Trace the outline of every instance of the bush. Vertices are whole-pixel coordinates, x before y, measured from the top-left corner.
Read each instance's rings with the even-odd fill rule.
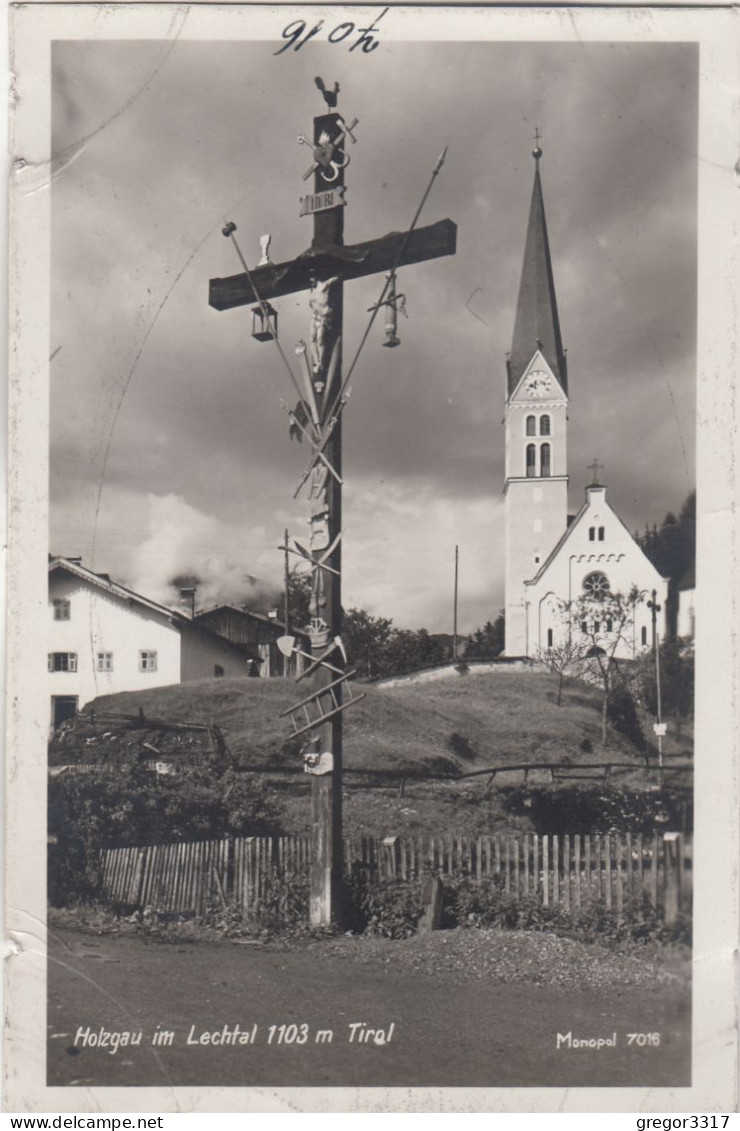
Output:
[[[501,788],[499,796],[504,811],[511,816],[525,816],[529,818],[534,832],[540,835],[606,833],[617,830],[647,836],[669,828],[686,832],[691,830],[693,821],[693,804],[691,795],[683,790],[667,788],[648,792],[615,785],[597,786],[578,785],[565,789],[549,786],[530,787],[516,786]]]
[[[445,877],[443,909],[443,922],[446,927],[514,929],[532,931],[544,931],[583,942],[613,945],[628,943],[691,943],[691,916],[681,914],[675,924],[667,925],[656,913],[646,893],[631,900],[625,898],[621,916],[601,900],[591,901],[578,910],[566,910],[562,904],[544,907],[536,896],[517,897],[504,891],[499,881],[488,880],[474,885],[468,877]]]
[[[228,769],[219,774],[206,766],[195,766],[176,777],[161,778],[149,771],[138,757],[133,755],[105,773],[77,774],[51,779],[48,792],[49,829],[58,839],[49,852],[48,891],[52,905],[58,906],[73,900],[94,899],[99,884],[98,865],[101,849],[191,840],[216,839],[231,835],[269,835],[280,832],[280,811],[261,778]]]
[[[628,688],[623,685],[618,685],[610,694],[607,705],[607,718],[609,722],[616,731],[624,736],[641,749],[645,747],[645,737],[640,724],[634,699]]]
[[[400,880],[382,885],[358,869],[353,873],[350,886],[350,924],[354,930],[371,935],[393,939],[408,938],[415,933],[423,910],[419,884]]]

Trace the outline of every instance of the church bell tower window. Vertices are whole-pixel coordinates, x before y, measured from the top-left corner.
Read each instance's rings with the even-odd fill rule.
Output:
[[[540,418],[540,436],[551,436],[550,420],[550,416],[546,414]]]
[[[536,460],[536,448],[534,444],[528,444],[526,450],[526,477],[534,477],[536,473],[535,458]]]
[[[526,419],[526,436],[536,436],[536,420],[535,416],[529,415]]]
[[[550,444],[546,443],[541,445],[541,477],[548,477],[551,475]]]

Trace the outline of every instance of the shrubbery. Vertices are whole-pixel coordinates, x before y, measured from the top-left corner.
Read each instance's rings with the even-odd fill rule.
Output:
[[[635,790],[622,786],[574,786],[566,790],[545,786],[536,787],[515,786],[502,788],[498,794],[505,813],[514,816],[526,816],[531,820],[534,832],[540,835],[585,834],[603,834],[615,830],[648,836],[664,830],[690,831],[693,823],[693,803],[691,795],[684,790],[666,788],[649,792]]]
[[[262,836],[280,832],[280,811],[261,777],[239,773],[231,768],[221,769],[208,763],[184,769],[178,776],[160,777],[152,773],[138,757],[131,757],[106,773],[63,776],[50,780],[48,796],[49,831],[58,839],[49,852],[48,891],[52,906],[94,896],[98,882],[98,865],[101,849],[248,835]]]

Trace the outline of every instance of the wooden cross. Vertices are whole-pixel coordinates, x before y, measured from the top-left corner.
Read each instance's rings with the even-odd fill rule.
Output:
[[[309,291],[312,314],[311,345],[302,347],[306,392],[292,415],[297,432],[308,436],[313,448],[310,467],[302,482],[311,474],[311,561],[313,576],[311,643],[315,660],[324,654],[330,640],[341,634],[342,453],[341,448],[343,297],[344,282],[378,273],[394,272],[399,267],[456,253],[456,226],[449,218],[418,230],[414,227],[421,205],[410,229],[345,247],[343,235],[345,200],[344,171],[348,164],[347,135],[354,143],[355,120],[348,126],[341,114],[333,110],[314,118],[314,194],[301,200],[301,215],[314,215],[312,245],[292,260],[276,264],[264,263],[242,274],[210,280],[209,304],[219,310],[268,301],[302,291]],[[310,920],[315,927],[342,920],[342,688],[346,675],[338,680],[320,663],[314,677],[317,692],[310,699],[320,707],[304,729],[311,734],[315,767],[311,771],[312,810]]]

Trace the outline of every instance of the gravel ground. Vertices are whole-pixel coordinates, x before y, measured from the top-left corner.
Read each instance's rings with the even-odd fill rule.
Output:
[[[442,976],[447,980],[469,983],[472,977],[490,983],[520,983],[578,989],[679,987],[688,985],[690,980],[690,955],[684,948],[651,949],[649,954],[634,950],[623,952],[542,932],[521,932],[478,929],[459,929],[438,932],[402,940],[392,940],[362,936],[322,939],[308,945],[323,954],[395,971]]]

